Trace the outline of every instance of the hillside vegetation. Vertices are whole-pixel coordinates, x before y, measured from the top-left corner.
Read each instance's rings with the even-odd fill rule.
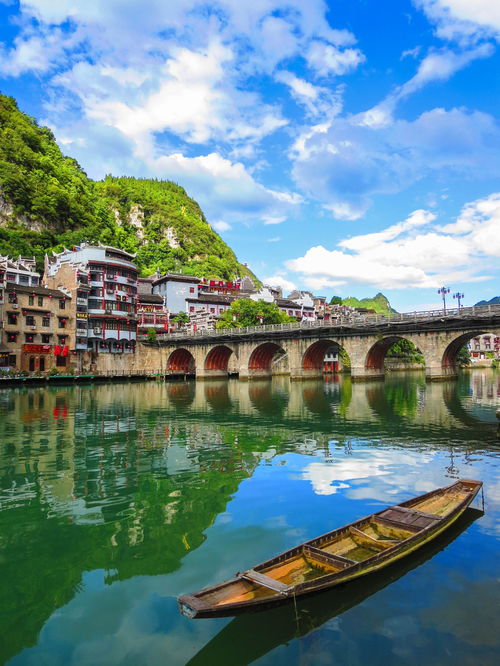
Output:
[[[150,179],[116,178],[109,176],[99,183],[89,179],[76,160],[62,154],[51,131],[20,111],[14,99],[0,95],[0,254],[19,255],[35,255],[40,265],[46,251],[85,242],[110,244],[137,253],[136,261],[144,276],[158,270],[192,273],[201,277],[232,279],[239,275],[254,275],[238,262],[234,253],[210,226],[196,201],[189,197],[183,188],[173,182]]]
[[[392,308],[387,298],[383,294],[379,292],[372,298],[368,298],[358,299],[353,297],[343,298],[340,304],[356,308],[365,308],[374,310],[375,312],[383,314],[396,313],[396,310]]]

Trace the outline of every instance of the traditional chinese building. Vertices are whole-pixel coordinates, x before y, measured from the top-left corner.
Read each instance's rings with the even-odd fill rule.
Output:
[[[143,335],[147,334],[150,329],[154,329],[157,335],[166,334],[169,330],[169,313],[164,303],[163,297],[158,294],[148,293],[139,293],[137,306],[138,334]]]
[[[496,336],[493,334],[484,334],[475,337],[471,340],[468,345],[471,356],[473,362],[489,358],[492,359],[500,359],[500,337]]]
[[[44,283],[51,288],[65,288],[72,296],[73,311],[76,323],[75,352],[91,351],[97,353],[130,353],[135,351],[137,335],[137,319],[136,314],[138,283],[138,270],[133,261],[134,255],[120,249],[108,246],[83,244],[70,250],[66,250],[51,257],[46,257]]]
[[[75,328],[70,306],[71,300],[69,293],[61,290],[55,290],[37,286],[29,286],[13,283],[6,285],[3,317],[3,334],[1,360],[1,367],[11,371],[46,372],[54,368],[61,372],[69,367],[70,348],[74,343]]]

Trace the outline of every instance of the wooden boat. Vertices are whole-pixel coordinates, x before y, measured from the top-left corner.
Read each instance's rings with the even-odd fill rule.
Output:
[[[324,590],[379,570],[413,552],[436,537],[457,520],[474,499],[482,486],[482,482],[462,479],[448,486],[438,489],[378,512],[306,542],[235,576],[229,580],[180,597],[178,601],[180,611],[189,618],[224,617],[266,609],[306,595]]]
[[[285,645],[297,638],[306,636],[334,618],[353,608],[425,563],[447,547],[477,520],[484,515],[482,511],[469,507],[448,529],[409,555],[366,577],[360,577],[345,585],[340,585],[326,590],[322,593],[308,595],[298,599],[296,604],[287,604],[278,606],[263,613],[254,613],[242,614],[234,618],[193,656],[185,666],[205,666],[210,663],[219,666],[246,666],[253,663],[281,645]]]

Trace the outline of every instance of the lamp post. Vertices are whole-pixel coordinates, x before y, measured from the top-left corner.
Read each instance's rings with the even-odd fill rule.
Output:
[[[453,298],[458,300],[458,309],[460,310],[461,305],[461,301],[464,297],[464,293],[463,293],[458,292],[453,294]]]
[[[437,292],[439,294],[442,296],[444,313],[446,313],[446,294],[450,294],[450,289],[444,286],[440,288],[439,288]]]

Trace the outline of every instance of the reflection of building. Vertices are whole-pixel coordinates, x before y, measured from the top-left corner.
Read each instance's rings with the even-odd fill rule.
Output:
[[[480,360],[488,358],[494,359],[492,358],[500,359],[500,337],[496,336],[493,334],[483,334],[473,338],[468,344],[472,360]]]
[[[3,368],[7,369],[34,372],[44,372],[56,367],[61,370],[67,367],[69,350],[74,343],[74,320],[71,314],[71,298],[63,291],[11,283],[5,291],[3,344],[0,359]]]
[[[75,351],[84,351],[122,353],[135,351],[137,328],[136,314],[138,270],[133,262],[134,255],[113,247],[82,244],[70,251],[66,250],[51,257],[46,257],[44,283],[51,288],[65,288],[72,294],[74,312],[77,323],[77,333],[75,341]]]

